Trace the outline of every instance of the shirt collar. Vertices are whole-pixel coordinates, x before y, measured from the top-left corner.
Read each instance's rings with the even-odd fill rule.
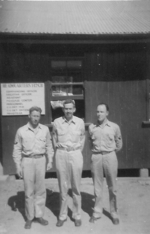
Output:
[[[27,125],[27,131],[29,129],[33,131],[34,131],[34,127],[33,129],[30,123],[31,122],[28,122]],[[41,124],[37,124],[39,125],[36,127],[41,129]]]
[[[69,121],[71,124],[71,122],[75,124],[76,124],[75,117],[73,116],[71,120]],[[62,118],[62,123],[68,122],[67,120],[64,115]]]
[[[97,122],[97,126],[101,126],[103,127],[107,125],[108,126],[110,127],[110,122],[107,118],[106,121],[101,125]]]

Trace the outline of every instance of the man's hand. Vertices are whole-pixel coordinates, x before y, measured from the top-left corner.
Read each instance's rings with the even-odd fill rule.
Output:
[[[50,162],[48,162],[47,165],[47,171],[49,171],[52,167],[52,163]]]
[[[20,178],[24,177],[22,175],[22,170],[21,166],[17,166],[17,167],[16,171],[17,169],[17,174],[19,177]]]
[[[63,147],[62,146],[62,144],[60,143],[56,143],[56,149],[59,148]]]

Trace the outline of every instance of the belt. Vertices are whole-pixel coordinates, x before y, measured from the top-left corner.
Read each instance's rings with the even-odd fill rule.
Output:
[[[100,152],[92,152],[92,154],[100,154],[105,155],[110,153],[114,151],[102,151]]]
[[[23,157],[30,158],[40,158],[44,156],[44,154],[39,154],[41,155],[23,155]]]
[[[75,151],[81,149],[80,147],[75,148],[71,147],[63,148],[64,147],[60,148],[56,148],[59,150],[68,151],[66,152]]]

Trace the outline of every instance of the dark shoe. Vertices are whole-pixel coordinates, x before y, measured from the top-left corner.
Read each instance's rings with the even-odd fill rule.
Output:
[[[63,226],[64,222],[68,220],[67,219],[63,220],[58,219],[57,223],[56,224],[57,227],[59,227]]]
[[[32,220],[27,220],[24,227],[26,229],[31,229]]]
[[[80,225],[81,227],[82,221],[81,223],[81,219],[75,219],[75,226],[79,227]]]
[[[48,221],[44,219],[41,217],[40,218],[36,218],[35,221],[36,222],[37,222],[44,226],[48,225]]]
[[[93,216],[92,215],[89,221],[89,222],[93,223],[97,220],[101,218],[99,217],[97,217],[97,218]]]
[[[112,218],[112,221],[114,225],[118,225],[119,223],[119,219],[117,218]]]

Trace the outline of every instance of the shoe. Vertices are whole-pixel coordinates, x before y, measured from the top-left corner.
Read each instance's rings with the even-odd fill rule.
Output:
[[[112,218],[112,221],[114,225],[118,225],[119,223],[119,219],[117,218]]]
[[[36,218],[35,221],[36,222],[37,222],[44,226],[48,225],[48,221],[44,219],[41,217],[40,218]]]
[[[24,227],[26,229],[31,229],[32,220],[27,220]]]
[[[89,221],[91,223],[93,223],[97,220],[101,218],[99,217],[95,217],[92,215]]]
[[[59,227],[63,226],[64,222],[68,220],[67,219],[63,220],[58,219],[57,223],[56,224],[57,227]]]
[[[82,222],[81,223],[81,219],[75,219],[75,226],[77,227],[81,226]]]

